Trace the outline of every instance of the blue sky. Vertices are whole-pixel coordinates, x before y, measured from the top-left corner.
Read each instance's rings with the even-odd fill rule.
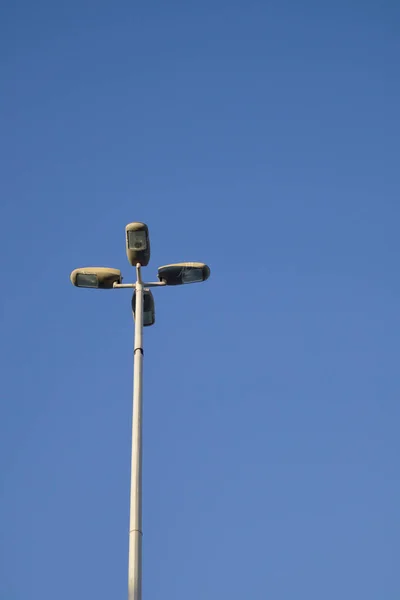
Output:
[[[134,276],[125,256],[124,226],[134,219],[149,224],[153,256],[146,277],[153,280],[158,265],[185,260],[206,261],[213,271],[207,284],[155,291],[157,322],[145,334],[144,597],[171,600],[237,599],[312,600],[396,600],[400,597],[399,372],[399,206],[400,6],[397,2],[237,1],[168,2],[86,1],[3,3],[0,16],[2,137],[0,194],[2,282],[1,341],[2,388],[0,422],[0,597],[9,600],[126,599],[133,332],[129,291],[76,290],[69,282],[69,271],[83,265],[120,267],[127,282]]]

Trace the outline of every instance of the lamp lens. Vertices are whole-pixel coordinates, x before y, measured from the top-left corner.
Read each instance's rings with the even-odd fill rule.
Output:
[[[143,251],[147,249],[147,245],[146,232],[144,231],[128,231],[127,235],[128,247],[130,250],[139,251]]]
[[[143,313],[143,324],[144,326],[148,326],[153,324],[153,315],[152,311],[148,311]]]
[[[200,268],[193,268],[187,267],[189,268],[184,268],[182,274],[182,283],[184,284],[198,282],[202,282],[204,278],[203,275],[203,270]]]
[[[76,277],[76,284],[78,287],[82,287],[97,288],[98,286],[98,279],[96,274],[88,274],[78,273]]]

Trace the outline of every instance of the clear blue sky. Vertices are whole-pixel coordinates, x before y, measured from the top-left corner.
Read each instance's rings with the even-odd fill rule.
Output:
[[[145,2],[87,0],[3,2],[0,16],[1,76],[1,257],[0,572],[1,600],[125,599],[127,595],[127,553],[133,333],[129,291],[101,292],[72,288],[68,274],[78,266],[103,265],[121,268],[127,282],[133,275],[125,255],[124,224],[139,219],[149,224],[153,249],[147,279],[154,279],[157,265],[184,260],[209,262],[213,273],[206,284],[157,291],[157,323],[145,335],[144,599],[189,600],[398,600],[400,596],[399,371],[400,321],[399,314],[400,6],[398,2],[284,0]]]

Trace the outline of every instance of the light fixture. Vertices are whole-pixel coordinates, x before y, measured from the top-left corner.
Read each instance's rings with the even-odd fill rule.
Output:
[[[155,304],[153,295],[151,291],[147,289],[143,289],[143,326],[152,326],[155,322]],[[135,320],[136,304],[136,292],[133,293],[132,300],[132,309],[134,318]]]
[[[158,268],[158,279],[168,285],[177,285],[201,282],[205,281],[210,275],[210,270],[207,264],[195,262],[187,262],[185,263],[179,263],[162,266]]]
[[[146,224],[139,222],[134,222],[126,225],[126,251],[128,260],[132,266],[136,266],[138,263],[142,266],[147,266],[150,259],[150,243],[148,229]]]
[[[101,267],[89,267],[76,269],[71,273],[70,278],[73,285],[77,287],[104,289],[113,289],[114,284],[121,284],[122,278],[120,270],[116,269]]]

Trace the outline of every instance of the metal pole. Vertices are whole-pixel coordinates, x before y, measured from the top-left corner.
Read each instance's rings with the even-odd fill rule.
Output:
[[[128,600],[142,600],[142,385],[143,363],[143,286],[139,263],[136,267],[137,275],[137,281],[135,287],[136,293],[135,316],[134,355],[133,400],[132,439],[131,470],[130,511],[129,546],[128,579]]]

